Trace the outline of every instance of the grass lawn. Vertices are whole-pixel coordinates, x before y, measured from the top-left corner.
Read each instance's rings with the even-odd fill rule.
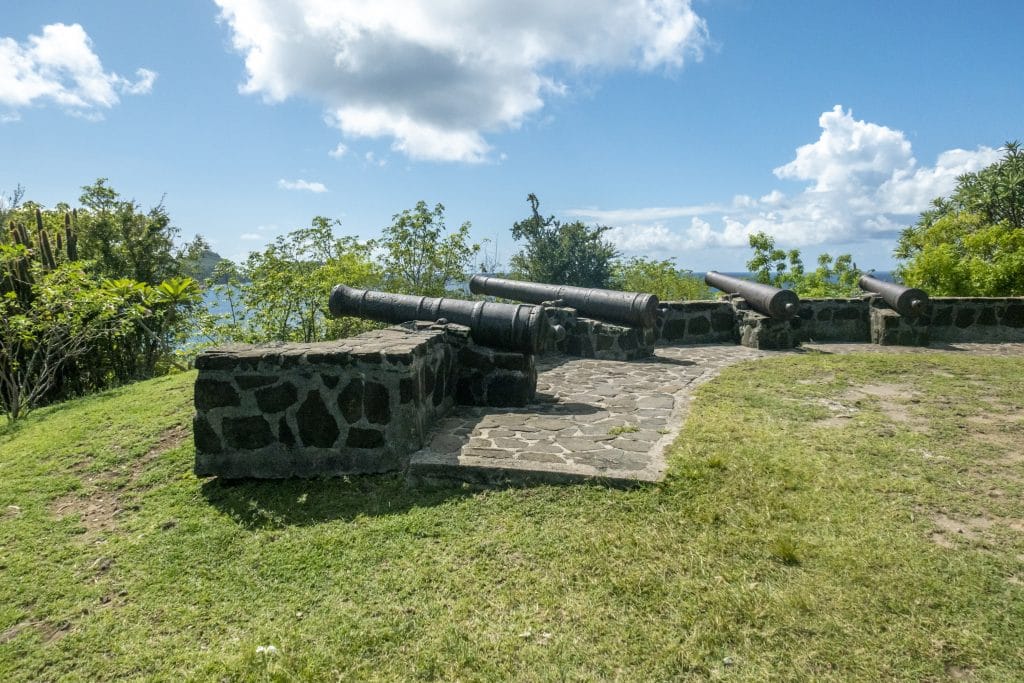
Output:
[[[326,679],[594,680],[765,679],[829,680],[1021,680],[1024,660],[1024,358],[986,358],[955,354],[870,354],[843,356],[810,353],[742,364],[703,387],[672,453],[669,477],[660,485],[625,491],[594,485],[489,490],[408,487],[401,477],[225,483],[193,477],[190,431],[192,373],[156,380],[41,411],[0,433],[0,680],[107,679],[291,680]]]

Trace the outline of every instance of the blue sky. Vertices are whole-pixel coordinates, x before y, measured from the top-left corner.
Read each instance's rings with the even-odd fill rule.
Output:
[[[76,200],[82,186],[103,175],[121,193],[147,207],[162,199],[184,235],[203,234],[223,256],[237,258],[320,214],[341,219],[343,233],[369,238],[419,200],[445,203],[449,226],[471,220],[475,239],[489,239],[503,262],[515,251],[509,227],[528,214],[527,193],[538,194],[543,212],[614,227],[608,234],[625,254],[668,258],[691,270],[740,270],[748,256],[746,234],[763,229],[806,254],[851,252],[862,268],[888,269],[896,236],[935,195],[948,193],[959,173],[980,169],[997,158],[999,145],[1024,133],[1024,50],[1019,39],[1024,2],[755,2],[751,0],[592,0],[584,3],[277,0],[213,0],[65,2],[7,0],[0,15],[0,192],[24,185],[28,197],[47,205]]]

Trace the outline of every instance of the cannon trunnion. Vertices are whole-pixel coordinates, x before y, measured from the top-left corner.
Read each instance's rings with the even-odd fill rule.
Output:
[[[556,338],[565,332],[552,327],[542,307],[522,304],[517,305],[500,303],[405,295],[353,288],[340,284],[332,289],[329,304],[330,313],[335,316],[356,316],[389,323],[400,323],[410,321],[434,321],[443,320],[468,327],[473,340],[479,344],[496,348],[534,354],[544,349],[549,338]]]
[[[576,309],[580,315],[623,325],[652,328],[655,322],[659,300],[652,294],[529,282],[512,280],[481,274],[470,277],[469,286],[472,293],[494,296],[537,304],[560,300],[567,306]]]
[[[709,271],[705,276],[705,282],[709,285],[729,294],[737,295],[743,298],[751,308],[769,317],[784,320],[792,319],[797,313],[799,306],[799,298],[793,291],[778,288],[722,274],[715,271]]]

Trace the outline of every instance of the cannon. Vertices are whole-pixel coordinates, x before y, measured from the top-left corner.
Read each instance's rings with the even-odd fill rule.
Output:
[[[470,277],[469,285],[471,293],[488,295],[538,304],[560,300],[583,316],[625,325],[649,328],[654,326],[659,301],[656,295],[563,285],[554,285],[512,280],[481,274]]]
[[[785,320],[795,316],[799,306],[799,298],[793,291],[778,288],[722,274],[715,271],[710,271],[705,274],[705,282],[709,285],[727,293],[741,296],[752,309],[769,317]]]
[[[858,283],[860,288],[865,291],[880,295],[885,302],[902,316],[910,318],[919,316],[924,312],[929,300],[927,293],[919,289],[911,288],[898,284],[884,281],[868,275],[862,275]]]
[[[405,295],[353,288],[340,284],[332,289],[329,301],[329,310],[333,316],[354,316],[390,323],[400,323],[410,321],[444,321],[467,326],[474,342],[485,346],[533,354],[543,350],[549,339],[559,340],[566,332],[559,326],[552,326],[542,307],[522,304],[517,305],[500,303]]]

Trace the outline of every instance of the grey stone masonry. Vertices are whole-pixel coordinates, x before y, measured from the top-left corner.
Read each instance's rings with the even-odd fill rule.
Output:
[[[798,315],[797,336],[801,342],[828,342],[832,341],[847,342],[868,342],[870,338],[869,305],[865,296],[856,298],[810,299],[801,299]]]
[[[740,344],[749,348],[777,350],[794,348],[800,343],[795,331],[796,323],[792,320],[783,320],[769,317],[752,310],[737,309],[737,313],[740,339]]]
[[[577,357],[607,360],[633,360],[647,357],[653,354],[656,337],[656,330],[639,327],[614,324],[577,316],[576,309],[560,306],[546,306],[545,310],[552,325],[562,325],[566,332],[565,338],[559,341],[552,340],[546,350],[550,353],[562,353]]]
[[[880,302],[872,302],[870,309],[870,334],[872,343],[887,346],[929,346],[929,325],[926,317],[908,318],[885,306]]]
[[[737,343],[739,336],[736,313],[732,304],[727,301],[683,301],[681,302],[662,302],[659,306],[656,321],[656,331],[658,340],[663,343],[703,344],[712,343]]]
[[[928,314],[931,341],[992,343],[997,342],[1024,342],[1024,297],[965,298],[935,297],[930,300]]]
[[[241,345],[213,349],[198,356],[196,366],[194,435],[196,449],[195,474],[202,476],[278,478],[292,476],[306,477],[392,471],[405,467],[409,453],[421,447],[432,424],[453,406],[457,375],[456,354],[444,331],[387,328],[340,341],[311,344]]]

